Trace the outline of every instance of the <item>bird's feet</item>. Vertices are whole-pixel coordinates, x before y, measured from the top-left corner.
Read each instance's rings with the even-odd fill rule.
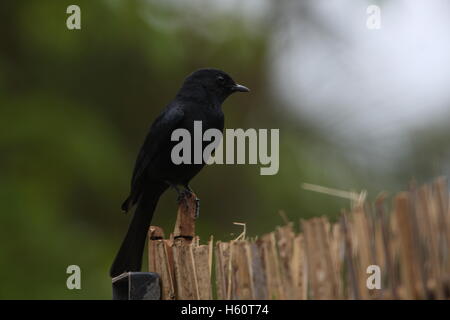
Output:
[[[187,190],[183,190],[183,191],[178,192],[177,200],[178,204],[182,204],[181,203],[186,201],[186,199],[189,199],[192,195],[192,193]]]
[[[191,189],[189,185],[186,185],[185,188],[186,191],[190,193],[191,196],[195,196],[195,202],[196,206],[195,211],[195,219],[197,219],[199,218],[200,210],[200,200],[196,195],[192,189]]]
[[[195,194],[191,188],[187,185],[184,186],[184,190],[181,191],[176,185],[172,185],[172,186],[175,190],[177,193],[177,201],[180,206],[182,203],[187,206],[187,202],[186,200],[191,198],[193,196],[195,197],[194,202],[195,200],[195,210],[194,217],[196,220],[199,216],[200,210],[200,200]]]
[[[182,191],[178,192],[178,199],[177,197],[178,204],[180,204],[184,202],[186,205],[186,200],[189,199],[194,196],[195,197],[194,202],[195,200],[195,212],[194,216],[196,220],[199,216],[200,210],[200,200],[195,194],[189,187],[187,187]]]
[[[195,211],[195,219],[198,219],[199,218],[200,210],[200,199],[197,197],[195,197],[196,208]]]

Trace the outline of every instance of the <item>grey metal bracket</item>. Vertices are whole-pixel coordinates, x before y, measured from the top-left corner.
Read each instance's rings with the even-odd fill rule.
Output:
[[[161,297],[160,276],[156,273],[148,272],[126,272],[112,279],[113,300],[159,300]]]

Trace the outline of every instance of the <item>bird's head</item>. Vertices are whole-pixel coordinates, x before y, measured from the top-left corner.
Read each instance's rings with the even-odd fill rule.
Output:
[[[237,84],[228,74],[221,70],[208,68],[209,69],[201,69],[194,72],[186,78],[182,89],[189,90],[193,90],[197,91],[198,89],[203,90],[207,94],[216,98],[222,103],[227,97],[236,92],[249,92],[250,90],[246,87],[242,85]]]

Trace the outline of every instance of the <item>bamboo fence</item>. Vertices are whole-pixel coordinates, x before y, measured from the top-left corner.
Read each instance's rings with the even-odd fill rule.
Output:
[[[149,234],[149,270],[161,275],[162,299],[357,299],[448,299],[450,295],[450,221],[449,196],[446,179],[441,178],[431,184],[418,187],[412,186],[409,191],[396,194],[390,206],[383,195],[378,197],[374,204],[370,204],[362,197],[352,202],[351,209],[342,213],[337,222],[330,222],[325,216],[299,221],[300,232],[294,232],[294,222],[289,222],[270,233],[255,239],[245,239],[245,232],[234,240],[227,242],[209,240],[208,244],[201,245],[195,233],[194,202],[189,199],[179,207],[177,221],[174,231],[167,240],[159,227],[151,227]]]

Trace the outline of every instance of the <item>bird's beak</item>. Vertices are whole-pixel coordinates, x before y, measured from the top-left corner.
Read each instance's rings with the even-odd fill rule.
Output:
[[[236,84],[232,87],[232,89],[233,91],[238,92],[248,92],[251,90],[246,87],[242,85]]]

